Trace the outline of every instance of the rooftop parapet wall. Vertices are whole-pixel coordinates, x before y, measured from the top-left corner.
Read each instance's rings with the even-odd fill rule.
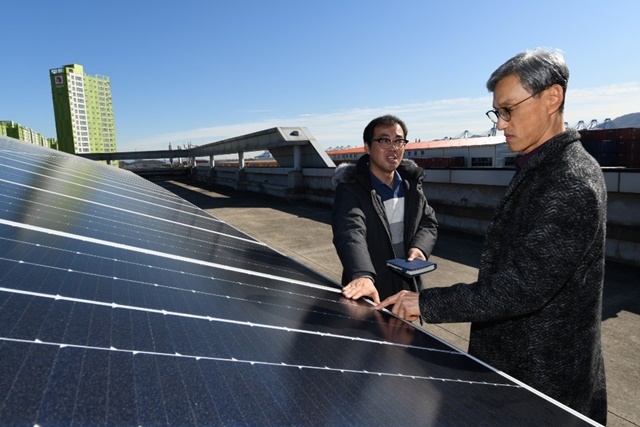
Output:
[[[453,169],[426,170],[425,192],[430,203],[435,209],[441,227],[453,229],[484,236],[494,211],[514,173],[513,169],[457,168]],[[312,168],[296,171],[290,168],[245,168],[241,171],[233,167],[199,167],[192,170],[192,178],[215,185],[230,187],[239,190],[260,192],[294,201],[302,200],[331,205],[333,201],[333,192],[331,188],[331,180],[334,168]],[[640,170],[616,170],[604,170],[608,193],[608,204],[607,255],[609,259],[628,264],[640,265],[640,179]]]

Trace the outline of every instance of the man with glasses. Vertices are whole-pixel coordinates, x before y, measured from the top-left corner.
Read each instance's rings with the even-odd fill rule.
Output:
[[[355,164],[343,164],[338,167],[332,180],[335,193],[332,218],[333,242],[343,266],[342,281],[344,297],[355,299],[369,296],[375,303],[404,289],[418,290],[421,286],[420,279],[409,279],[390,270],[386,265],[386,261],[393,258],[405,258],[409,261],[416,259],[426,260],[430,255],[437,236],[437,223],[433,209],[428,205],[422,186],[424,171],[411,160],[403,159],[407,138],[407,127],[403,121],[393,115],[385,115],[372,120],[365,128],[363,134],[365,153]]]
[[[477,282],[422,290],[419,294],[403,291],[383,301],[377,308],[393,305],[393,313],[407,320],[422,319],[430,323],[471,322],[469,353],[596,421],[605,424],[607,415],[605,376],[601,344],[601,318],[605,252],[607,194],[601,167],[581,146],[578,131],[565,129],[563,114],[569,71],[562,55],[556,51],[538,49],[524,52],[510,59],[493,73],[487,83],[488,90],[493,93],[493,109],[486,114],[503,131],[510,150],[524,154],[517,162],[517,171],[495,213],[486,235]]]

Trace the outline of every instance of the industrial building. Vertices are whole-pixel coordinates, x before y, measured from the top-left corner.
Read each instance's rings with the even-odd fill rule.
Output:
[[[503,136],[481,136],[476,137],[409,142],[406,147],[404,157],[413,160],[420,166],[426,168],[476,167],[495,168],[514,167],[519,154],[511,152]],[[612,129],[587,129],[579,130],[582,142],[588,152],[604,167],[615,167],[640,168],[640,128],[614,128]],[[364,146],[330,150],[326,153],[337,164],[348,162],[355,163],[360,156],[364,154]]]

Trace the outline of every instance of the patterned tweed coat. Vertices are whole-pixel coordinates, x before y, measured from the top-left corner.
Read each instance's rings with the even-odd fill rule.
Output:
[[[472,284],[459,284],[446,288],[430,288],[420,293],[420,307],[424,320],[432,323],[455,322],[472,322],[468,353],[601,423],[606,423],[606,392],[600,328],[604,269],[607,194],[601,169],[595,160],[584,150],[577,131],[567,131],[554,137],[538,149],[511,181],[488,229],[482,253],[478,281]]]

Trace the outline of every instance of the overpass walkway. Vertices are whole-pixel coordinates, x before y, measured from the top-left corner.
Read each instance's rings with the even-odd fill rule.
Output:
[[[329,206],[304,202],[288,202],[280,198],[252,192],[243,192],[224,187],[212,187],[201,182],[165,181],[158,184],[222,220],[336,282],[340,280],[341,266],[332,243],[332,234],[330,224],[331,210]],[[608,425],[616,427],[640,426],[640,268],[608,262],[606,270],[602,328],[609,407]],[[428,275],[432,286],[446,286],[453,283],[464,282],[469,283],[476,279],[482,241],[479,237],[441,228],[439,237],[431,259],[438,263],[438,269]],[[438,324],[423,326],[426,330],[463,350],[467,349],[469,330],[469,324]]]

